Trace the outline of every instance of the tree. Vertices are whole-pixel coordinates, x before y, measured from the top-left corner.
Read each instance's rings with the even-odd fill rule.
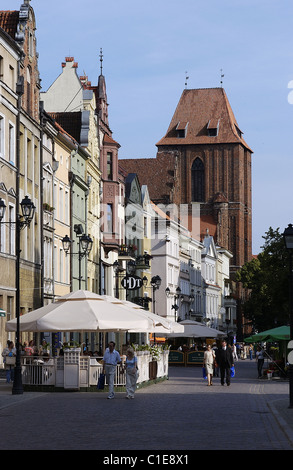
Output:
[[[289,323],[289,283],[288,279],[289,265],[289,260],[287,251],[285,247],[282,234],[279,233],[279,227],[275,231],[270,227],[263,237],[265,241],[262,247],[263,251],[258,256],[247,263],[238,271],[237,278],[250,293],[248,300],[243,305],[245,319],[246,318],[251,321],[255,331],[262,331]]]

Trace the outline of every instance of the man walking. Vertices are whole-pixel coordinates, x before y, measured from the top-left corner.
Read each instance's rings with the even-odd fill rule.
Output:
[[[225,381],[225,377],[226,375],[226,380],[227,386],[230,386],[231,378],[231,367],[234,366],[233,355],[232,350],[229,346],[228,348],[226,341],[222,341],[222,347],[223,348],[219,349],[217,358],[219,363],[220,370],[221,384],[223,386]]]
[[[109,346],[106,350],[104,354],[103,361],[103,371],[106,375],[106,379],[109,387],[109,392],[108,399],[113,399],[114,397],[114,380],[116,369],[116,365],[121,363],[121,360],[119,352],[115,350],[115,344],[113,341],[109,342]]]

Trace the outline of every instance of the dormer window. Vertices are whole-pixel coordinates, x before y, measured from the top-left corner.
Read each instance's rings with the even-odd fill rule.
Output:
[[[187,134],[188,122],[181,122],[179,121],[176,127],[177,138],[185,138]]]
[[[235,126],[236,131],[239,137],[242,138],[242,134],[243,134],[241,130],[240,130],[236,124],[234,124]]]
[[[209,120],[207,127],[208,136],[215,137],[218,135],[219,128],[219,124],[220,120],[218,119],[213,119]]]

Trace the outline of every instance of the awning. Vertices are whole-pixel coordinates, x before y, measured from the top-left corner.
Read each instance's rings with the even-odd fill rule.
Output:
[[[283,326],[279,327],[267,330],[264,331],[244,339],[245,343],[250,343],[273,340],[271,341],[285,340],[289,340],[290,338],[290,327],[288,326]]]

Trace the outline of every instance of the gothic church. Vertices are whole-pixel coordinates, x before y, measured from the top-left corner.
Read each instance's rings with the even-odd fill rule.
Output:
[[[251,161],[252,151],[245,141],[223,88],[213,88],[209,89],[184,89],[165,136],[156,144],[158,149],[156,158],[130,159],[121,159],[120,164],[130,173],[137,173],[141,185],[148,185],[150,197],[155,204],[184,205],[188,208],[189,229],[194,237],[202,240],[207,232],[214,237],[216,243],[234,254],[231,263],[231,277],[246,262],[252,259],[252,228]],[[195,206],[200,208],[200,229],[194,234],[192,220]]]

